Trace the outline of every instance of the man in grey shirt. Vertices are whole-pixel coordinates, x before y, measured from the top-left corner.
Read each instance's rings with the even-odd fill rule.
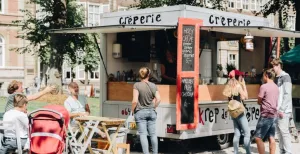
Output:
[[[292,154],[291,149],[292,151],[291,136],[289,130],[289,120],[292,115],[292,86],[291,79],[289,75],[289,74],[282,70],[283,64],[282,66],[282,61],[278,58],[274,58],[271,63],[276,74],[275,82],[279,88],[278,111],[277,131],[279,142],[280,153],[283,154]]]

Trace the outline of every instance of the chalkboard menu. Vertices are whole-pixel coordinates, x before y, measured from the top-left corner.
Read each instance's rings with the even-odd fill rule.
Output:
[[[181,81],[181,123],[184,124],[194,123],[194,78],[182,78]]]
[[[195,49],[195,26],[191,25],[183,25],[182,32],[182,71],[194,71],[194,67]]]

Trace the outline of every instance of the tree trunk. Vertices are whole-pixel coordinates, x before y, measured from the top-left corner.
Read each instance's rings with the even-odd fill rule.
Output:
[[[85,71],[85,80],[84,85],[87,86],[89,84],[88,77],[89,74],[88,71]]]
[[[296,22],[295,29],[296,31],[300,31],[300,1],[298,0],[293,1],[295,2],[295,6],[296,16]],[[295,46],[300,44],[300,38],[296,38],[295,41]]]

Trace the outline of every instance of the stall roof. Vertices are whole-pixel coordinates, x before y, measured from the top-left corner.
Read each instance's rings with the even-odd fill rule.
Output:
[[[61,29],[57,29],[49,30],[50,33],[112,33],[123,32],[142,31],[158,30],[165,29],[171,29],[176,28],[176,26],[168,25],[111,25],[109,26],[105,26],[87,27],[71,28]]]
[[[293,37],[300,38],[300,32],[298,31],[294,31],[284,30],[276,28],[265,27],[259,26],[202,26],[201,29],[202,30],[212,31],[226,33],[244,35],[249,31],[252,36],[263,37]],[[143,31],[156,30],[169,29],[173,29],[177,27],[174,25],[111,25],[109,26],[105,26],[87,27],[71,28],[61,29],[57,29],[49,30],[51,34],[52,33],[113,33],[122,32]]]
[[[300,32],[298,31],[292,31],[275,28],[266,27],[256,26],[244,26],[246,27],[238,26],[226,26],[228,27],[222,26],[204,26],[200,29],[203,30],[212,31],[225,33],[236,34],[246,35],[247,31],[248,32],[253,36],[262,37],[295,37],[300,38]]]

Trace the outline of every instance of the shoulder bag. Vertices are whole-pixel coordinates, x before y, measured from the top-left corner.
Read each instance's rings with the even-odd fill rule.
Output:
[[[228,109],[229,113],[232,118],[236,118],[242,114],[243,112],[244,114],[245,109],[244,105],[240,102],[236,100],[233,99],[233,95],[231,98],[231,99],[228,104]]]

